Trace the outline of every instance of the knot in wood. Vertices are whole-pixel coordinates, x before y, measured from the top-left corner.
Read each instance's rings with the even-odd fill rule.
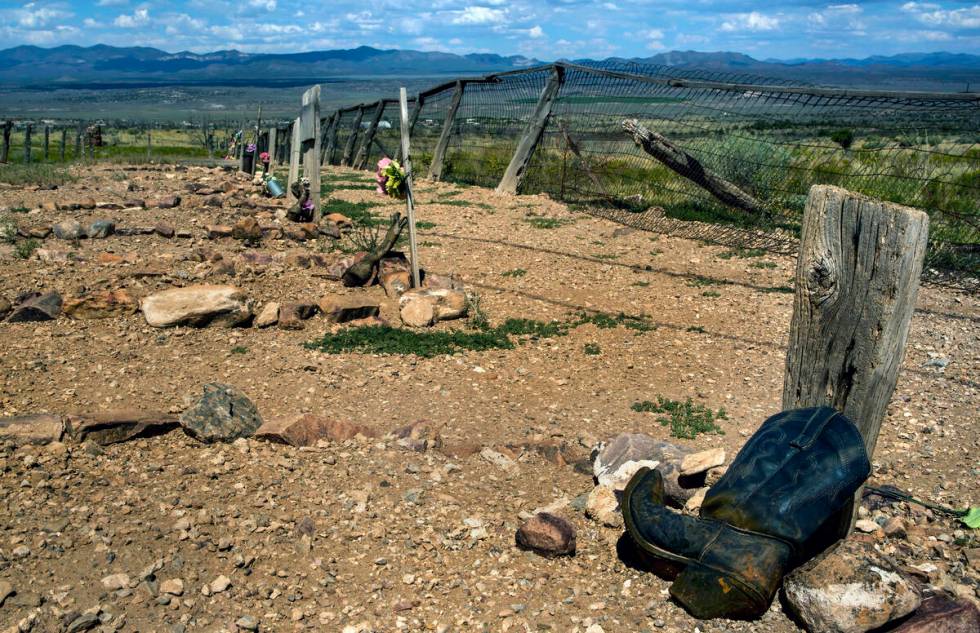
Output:
[[[832,297],[836,292],[838,284],[838,272],[829,256],[824,255],[815,258],[809,265],[806,277],[806,287],[813,301],[821,303]]]

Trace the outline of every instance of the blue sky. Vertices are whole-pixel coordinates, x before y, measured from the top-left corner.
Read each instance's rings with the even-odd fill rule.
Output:
[[[863,57],[874,54],[939,50],[980,53],[980,3],[975,1],[897,2],[886,0],[837,4],[807,0],[788,0],[772,5],[742,0],[615,0],[595,2],[580,0],[339,0],[320,2],[308,0],[114,0],[13,2],[0,0],[0,48],[17,45],[96,44],[152,46],[173,52],[184,49],[199,52],[233,48],[248,52],[287,52],[360,46],[527,55],[548,60],[563,57],[644,57],[667,50],[738,51],[760,58],[831,57]]]

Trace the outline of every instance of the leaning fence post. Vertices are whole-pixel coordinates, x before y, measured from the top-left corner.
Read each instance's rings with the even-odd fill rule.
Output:
[[[352,125],[350,135],[346,142],[344,152],[341,161],[341,165],[346,167],[351,165],[353,154],[360,128],[363,115],[363,106],[359,106]]]
[[[44,129],[43,146],[44,158],[45,162],[49,161],[50,157],[50,127],[45,124]]]
[[[872,199],[837,187],[818,185],[811,187],[804,210],[800,251],[796,273],[796,290],[782,400],[783,409],[828,405],[844,413],[856,424],[872,457],[886,408],[893,393],[904,355],[927,243],[929,218],[920,210]],[[838,537],[846,536],[853,522],[853,507],[843,511]]]
[[[333,165],[333,158],[336,148],[339,127],[341,116],[340,109],[333,114],[327,136],[326,148],[324,154],[324,164],[329,165]]]
[[[356,169],[364,169],[371,150],[371,145],[374,140],[378,126],[383,115],[385,107],[385,102],[383,99],[378,101],[376,106],[374,115],[363,139],[356,159],[353,166]]]
[[[32,159],[31,151],[32,137],[32,123],[27,123],[25,130],[24,153],[24,162],[30,164]]]
[[[8,162],[10,146],[10,139],[13,123],[11,120],[7,120],[3,125],[2,136],[2,148],[0,148],[0,163],[6,163]]]
[[[79,123],[76,129],[75,142],[74,160],[78,161],[81,156],[82,158],[82,123]]]
[[[564,81],[564,67],[556,65],[543,90],[522,137],[517,146],[510,162],[500,182],[496,188],[497,192],[515,194],[525,174],[527,167],[542,136],[550,116],[552,105]]]
[[[267,152],[269,153],[270,159],[269,171],[272,172],[277,161],[277,140],[278,133],[277,127],[270,127],[268,133],[268,147]]]
[[[60,151],[60,161],[63,163],[66,159],[67,133],[67,128],[63,127],[61,128]]]
[[[441,179],[442,172],[445,155],[451,136],[455,118],[462,98],[465,87],[465,82],[461,81],[456,81],[454,93],[449,107],[446,116],[441,134],[434,151],[429,171],[429,179],[436,181]]]

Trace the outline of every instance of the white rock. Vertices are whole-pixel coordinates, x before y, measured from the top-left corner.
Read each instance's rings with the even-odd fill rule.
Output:
[[[702,451],[684,456],[680,469],[680,475],[684,476],[696,474],[706,471],[712,468],[720,466],[724,464],[726,456],[725,449],[720,447]]]
[[[253,325],[258,328],[265,328],[276,324],[279,318],[280,304],[277,302],[269,302],[261,309],[254,320]]]
[[[180,325],[206,325],[210,323],[230,327],[238,325],[249,319],[252,314],[252,305],[241,290],[233,286],[225,285],[195,285],[182,288],[174,288],[147,296],[141,302],[141,308],[148,324],[154,327],[170,327]]]
[[[160,591],[163,593],[178,596],[182,595],[184,590],[184,585],[182,580],[178,578],[179,579],[170,579],[163,581],[160,585]]]
[[[130,579],[128,575],[124,573],[117,573],[104,577],[101,582],[104,588],[110,591],[115,591],[129,587]]]
[[[618,498],[614,490],[609,487],[600,485],[595,487],[588,497],[586,505],[586,514],[603,525],[614,528],[622,528],[624,523]]]
[[[209,588],[212,593],[220,593],[226,591],[232,584],[230,579],[226,575],[221,575],[211,582]]]
[[[598,477],[598,483],[603,486],[607,486],[615,491],[619,492],[623,491],[636,472],[643,468],[655,469],[660,463],[659,461],[649,460],[640,460],[636,461],[629,461],[622,464],[613,472],[606,471]]]

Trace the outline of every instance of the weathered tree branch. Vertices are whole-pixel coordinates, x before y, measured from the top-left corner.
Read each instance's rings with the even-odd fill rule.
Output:
[[[698,160],[671,142],[663,136],[643,126],[636,120],[624,120],[622,124],[624,130],[633,137],[635,143],[674,172],[703,188],[724,204],[754,214],[769,216],[770,212],[763,203],[734,184],[700,164]]]

